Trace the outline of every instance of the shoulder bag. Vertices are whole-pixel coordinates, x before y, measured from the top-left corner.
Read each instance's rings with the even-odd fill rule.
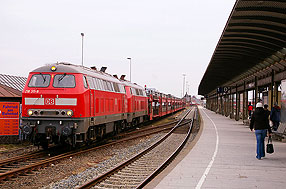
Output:
[[[270,135],[268,138],[268,142],[266,148],[266,152],[270,154],[274,152],[274,148],[272,143],[272,139]]]

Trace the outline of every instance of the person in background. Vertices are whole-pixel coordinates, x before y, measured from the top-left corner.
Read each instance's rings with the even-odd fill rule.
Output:
[[[267,114],[267,118],[269,118],[270,112],[268,109],[268,105],[266,104],[264,104],[264,110],[265,110]]]
[[[270,119],[273,123],[273,130],[276,131],[277,131],[277,130],[279,126],[281,113],[281,109],[278,105],[276,101],[274,104],[274,108],[273,106],[270,113]]]
[[[253,109],[253,105],[252,107],[251,103],[250,101],[248,107],[249,119],[251,118],[251,114]]]
[[[272,132],[270,127],[267,112],[263,109],[263,105],[260,101],[256,104],[256,108],[251,117],[250,128],[251,131],[255,130],[255,132],[257,143],[256,151],[257,153],[256,157],[259,161],[263,157],[265,157],[265,147],[264,142],[268,129],[269,135],[269,137]]]

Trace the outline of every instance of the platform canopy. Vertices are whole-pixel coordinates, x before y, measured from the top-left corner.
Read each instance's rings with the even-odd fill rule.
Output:
[[[258,69],[262,69],[284,58],[286,53],[286,0],[270,0],[266,1],[244,0],[237,0],[227,22],[223,32],[218,43],[208,66],[200,83],[198,93],[201,95],[206,95],[217,88],[222,86],[246,72],[250,75],[254,73]]]

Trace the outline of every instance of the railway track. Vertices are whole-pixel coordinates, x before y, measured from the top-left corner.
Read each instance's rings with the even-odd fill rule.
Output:
[[[178,120],[174,120],[176,121],[171,121],[163,124],[157,125],[153,126],[155,125],[148,126],[145,128],[146,127],[141,127],[137,130],[130,130],[132,131],[128,132],[129,131],[121,133],[118,135],[114,137],[118,139],[119,139],[127,136],[131,134],[134,135],[137,133],[141,134],[139,133],[143,132],[154,131],[158,129],[158,130],[162,131],[161,128],[166,128],[166,130],[172,128],[174,124],[176,124],[180,121]],[[182,116],[182,112],[175,114],[177,116],[175,116],[176,118]]]
[[[0,161],[0,173],[4,173],[12,170],[13,169],[19,168],[19,167],[27,165],[37,161],[43,160],[43,157],[47,155],[44,151],[40,151],[34,153],[26,154],[11,158],[3,160]]]
[[[125,132],[118,135],[113,138],[116,138],[118,139],[126,137],[131,134],[134,135],[139,134],[143,132],[147,132],[151,131],[160,130],[160,132],[162,128],[166,128],[167,129],[172,128],[174,124],[178,123],[179,121],[175,120],[177,121],[174,121],[160,125],[154,126],[152,124],[151,128],[150,126],[146,128],[139,128],[136,130],[134,130],[130,132]]]
[[[191,119],[190,113],[194,111],[190,109],[183,118],[179,121],[175,127],[157,142],[148,148],[124,162],[107,172],[88,182],[78,188],[92,188],[90,187],[99,188],[141,188],[149,182],[162,170],[171,162],[183,147],[190,135],[192,128],[193,119]],[[182,124],[181,123],[186,120],[188,124]],[[181,125],[185,125],[184,127]]]
[[[173,122],[148,128],[141,129],[137,130],[119,136],[123,139],[117,139],[116,141],[105,144],[99,146],[86,149],[82,150],[82,149],[75,151],[59,154],[61,155],[49,156],[46,151],[42,151],[34,152],[30,154],[23,155],[15,157],[0,161],[0,182],[5,180],[9,180],[10,178],[14,178],[18,176],[29,174],[33,171],[50,165],[61,160],[65,159],[92,151],[109,146],[126,141],[150,135],[167,130],[171,130],[172,125],[178,121]],[[187,124],[182,122],[181,124]]]

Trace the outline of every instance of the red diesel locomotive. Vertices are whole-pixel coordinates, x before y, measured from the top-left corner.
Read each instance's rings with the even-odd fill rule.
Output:
[[[49,143],[62,144],[67,144],[74,146],[79,143],[87,143],[93,140],[101,138],[110,133],[116,134],[125,128],[177,111],[184,108],[185,104],[182,100],[174,97],[157,92],[157,96],[148,90],[148,97],[144,88],[138,85],[125,80],[123,78],[119,79],[115,76],[105,73],[105,67],[99,71],[94,68],[90,68],[66,63],[59,63],[51,65],[47,65],[34,70],[29,75],[22,96],[22,130],[24,134],[29,136],[34,143],[47,148]]]

